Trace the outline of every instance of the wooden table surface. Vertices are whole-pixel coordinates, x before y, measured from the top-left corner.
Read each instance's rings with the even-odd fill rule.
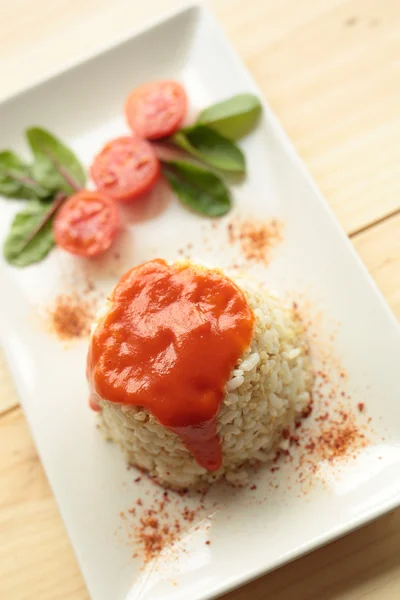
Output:
[[[280,119],[397,317],[400,318],[400,0],[213,0],[209,4]],[[88,600],[88,595],[61,518],[37,455],[4,360],[0,353],[0,598],[10,600]],[[175,0],[115,1],[103,0],[0,0],[0,97],[7,96],[110,41],[128,32],[153,17],[182,3]],[[334,600],[394,600],[400,597],[400,514],[399,510],[226,596],[230,600]]]

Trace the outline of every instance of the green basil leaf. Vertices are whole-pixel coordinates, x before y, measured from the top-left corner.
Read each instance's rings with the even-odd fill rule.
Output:
[[[86,179],[85,171],[74,153],[59,140],[44,129],[35,127],[27,130],[26,137],[34,155],[35,161],[33,167],[33,173],[35,178],[45,187],[54,192],[61,190],[68,193],[78,190],[85,185]]]
[[[52,222],[55,211],[55,204],[50,204],[35,200],[31,200],[22,211],[16,214],[13,221],[9,232],[4,242],[3,249],[3,253],[6,260],[11,264],[15,266],[22,267],[41,261],[50,251],[54,245],[52,226]]]
[[[239,147],[233,142],[214,130],[204,125],[195,125],[181,130],[172,136],[173,143],[187,152],[199,160],[210,166],[220,170],[239,173],[245,173],[245,159],[243,154]]]
[[[261,105],[257,97],[251,94],[240,94],[231,98],[218,103],[211,106],[202,111],[199,116],[197,122],[211,127],[217,131],[222,135],[232,140],[237,140],[249,133],[257,123],[261,113]]]
[[[163,172],[169,183],[181,202],[196,212],[211,217],[219,217],[224,215],[231,209],[231,200],[229,191],[222,180],[213,173],[190,163],[182,161],[169,161],[163,163]]]
[[[48,196],[49,192],[33,178],[31,167],[11,151],[2,151],[0,154],[0,195],[10,198],[19,199],[40,199]]]

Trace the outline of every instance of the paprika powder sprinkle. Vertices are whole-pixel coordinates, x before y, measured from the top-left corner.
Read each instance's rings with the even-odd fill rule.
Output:
[[[201,499],[196,498],[193,504],[193,498],[187,500],[177,493],[165,492],[160,497],[158,488],[154,488],[154,495],[150,499],[150,505],[141,508],[138,515],[135,509],[130,509],[126,512],[135,518],[130,530],[128,537],[134,542],[137,549],[133,556],[137,557],[141,555],[145,564],[156,557],[164,549],[172,546],[174,542],[180,539],[189,529],[197,527],[196,521],[206,509],[204,502],[205,494],[202,494]]]
[[[227,232],[228,230],[228,240],[231,245],[238,245],[244,258],[249,261],[267,264],[270,258],[270,251],[278,245],[282,241],[283,237],[282,232],[283,224],[275,218],[264,222],[254,221],[249,219],[245,220],[234,219],[228,223]]]
[[[47,312],[49,330],[62,340],[72,340],[89,336],[91,324],[95,316],[97,309],[97,303],[96,298],[83,296],[76,292],[68,294],[59,294]]]

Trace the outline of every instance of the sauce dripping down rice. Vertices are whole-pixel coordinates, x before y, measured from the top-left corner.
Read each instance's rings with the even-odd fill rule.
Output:
[[[116,441],[123,448],[129,463],[147,471],[162,484],[176,488],[207,485],[223,477],[235,484],[245,483],[248,476],[248,466],[257,463],[270,461],[281,443],[283,432],[294,429],[296,423],[310,404],[312,379],[308,347],[302,326],[290,306],[283,304],[280,299],[237,271],[226,273],[242,291],[255,318],[250,344],[242,353],[236,362],[225,385],[223,398],[217,415],[216,426],[220,441],[222,460],[221,465],[216,471],[209,471],[198,464],[179,436],[163,426],[150,412],[141,407],[119,404],[98,397],[101,423],[106,437]]]

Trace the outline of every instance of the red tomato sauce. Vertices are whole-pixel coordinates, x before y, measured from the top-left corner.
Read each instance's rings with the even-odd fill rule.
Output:
[[[218,469],[222,461],[220,441],[217,432],[217,416],[224,393],[224,388],[236,363],[250,343],[254,324],[254,316],[241,290],[221,272],[183,263],[170,265],[158,258],[133,268],[123,276],[112,294],[110,309],[93,333],[88,356],[88,374],[92,395],[120,404],[140,406],[148,411],[163,425],[178,435],[200,465],[211,471]]]

